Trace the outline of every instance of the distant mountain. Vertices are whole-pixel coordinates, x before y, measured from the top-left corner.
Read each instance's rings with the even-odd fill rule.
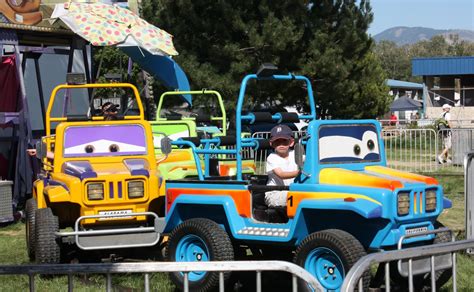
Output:
[[[412,44],[424,40],[428,40],[437,35],[444,35],[449,43],[450,35],[459,35],[460,40],[464,40],[474,42],[474,31],[468,30],[455,29],[445,30],[435,29],[420,27],[401,27],[394,27],[386,30],[372,37],[378,42],[383,40],[394,41],[397,45]]]

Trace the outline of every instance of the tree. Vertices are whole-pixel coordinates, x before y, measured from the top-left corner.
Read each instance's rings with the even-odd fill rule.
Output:
[[[406,45],[399,47],[394,42],[388,41],[383,40],[377,44],[374,48],[374,53],[380,61],[382,67],[385,72],[387,77],[392,79],[401,80],[409,80],[411,73],[411,64],[410,47]]]
[[[143,5],[143,16],[150,22],[174,35],[174,43],[180,55],[174,58],[183,68],[190,79],[193,88],[212,88],[221,92],[230,111],[234,107],[241,80],[247,74],[256,72],[261,63],[275,63],[280,68],[287,71],[308,76],[313,82],[317,104],[321,106],[321,115],[335,118],[374,117],[386,111],[389,90],[384,86],[382,70],[371,51],[373,43],[366,31],[373,17],[368,2],[363,0],[357,6],[355,0],[285,1],[281,0],[245,1],[222,0],[218,1],[192,0],[144,0]],[[280,85],[280,84],[258,84],[258,90],[253,83],[252,100],[254,104],[270,103],[276,99],[280,102],[301,105],[306,102],[305,88],[299,83]]]
[[[105,75],[108,74],[119,74],[122,82],[127,82],[132,83],[139,87],[143,87],[142,71],[137,64],[133,64],[130,72],[128,69],[129,56],[122,52],[119,48],[112,46],[106,47],[92,47],[93,51],[93,59],[95,66],[94,65],[95,72],[93,72],[95,78],[97,76],[97,82],[107,82]]]
[[[364,118],[373,117],[383,114],[387,109],[389,97],[387,88],[384,83],[385,77],[377,59],[372,54],[373,41],[366,33],[368,26],[372,20],[371,8],[367,1],[360,1],[360,6],[356,6],[355,1],[321,1],[315,2],[310,12],[310,20],[314,29],[308,48],[302,60],[309,60],[303,67],[303,72],[313,77],[317,93],[320,98],[321,116],[327,115],[338,118]]]

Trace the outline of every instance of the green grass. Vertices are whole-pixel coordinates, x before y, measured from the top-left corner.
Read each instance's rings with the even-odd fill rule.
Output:
[[[0,228],[0,264],[28,264],[29,262],[26,250],[24,223],[18,223]],[[144,279],[143,275],[136,274],[132,275],[119,275],[117,274],[112,276],[112,284],[115,291],[144,291]],[[106,280],[105,276],[99,275],[80,275],[74,277],[74,291],[105,291],[106,285]],[[47,277],[35,276],[36,291],[67,291],[67,276],[61,276]],[[27,291],[29,287],[28,276],[17,276],[5,275],[0,277],[0,291]],[[158,273],[150,275],[150,291],[173,291],[174,287],[168,279],[167,275]]]
[[[444,193],[447,198],[451,200],[452,204],[452,208],[448,209],[445,209],[439,218],[439,221],[454,231],[456,235],[463,237],[465,228],[465,216],[464,187],[464,177],[461,175],[439,175],[434,176],[443,187]]]
[[[474,273],[474,267],[473,260],[468,255],[462,254],[458,254],[456,258],[457,266],[456,264],[457,270],[457,280],[456,282],[458,291],[474,291],[474,280],[472,276]],[[444,292],[453,291],[452,283],[452,279],[439,290]]]

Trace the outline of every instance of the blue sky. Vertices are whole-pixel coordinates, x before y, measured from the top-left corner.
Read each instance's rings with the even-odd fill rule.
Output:
[[[417,26],[439,29],[467,29],[474,30],[474,0],[370,0],[374,15],[374,19],[369,29],[368,33],[374,35],[394,26],[404,26],[413,27]]]

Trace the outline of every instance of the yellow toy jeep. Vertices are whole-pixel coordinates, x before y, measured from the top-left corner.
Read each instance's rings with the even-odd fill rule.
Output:
[[[27,201],[26,212],[26,234],[29,257],[39,263],[59,263],[61,259],[61,250],[67,244],[74,244],[82,250],[93,250],[153,246],[159,242],[162,219],[157,216],[163,208],[163,198],[159,198],[159,190],[161,179],[157,170],[152,131],[148,122],[144,120],[143,108],[136,87],[130,84],[116,83],[108,84],[62,85],[56,87],[52,92],[46,114],[46,135],[37,145],[36,155],[44,162],[42,172],[34,183],[33,197]],[[81,90],[89,93],[102,90],[116,92],[128,92],[132,94],[118,97],[122,104],[120,113],[117,105],[110,103],[102,105],[102,112],[112,104],[115,111],[111,116],[94,116],[95,108],[91,106],[87,114],[81,115],[68,115],[57,117],[52,115],[55,101],[61,104],[58,97],[60,91],[67,95],[75,90]],[[91,99],[92,106],[101,100]],[[66,99],[62,104],[66,105],[71,102]]]

